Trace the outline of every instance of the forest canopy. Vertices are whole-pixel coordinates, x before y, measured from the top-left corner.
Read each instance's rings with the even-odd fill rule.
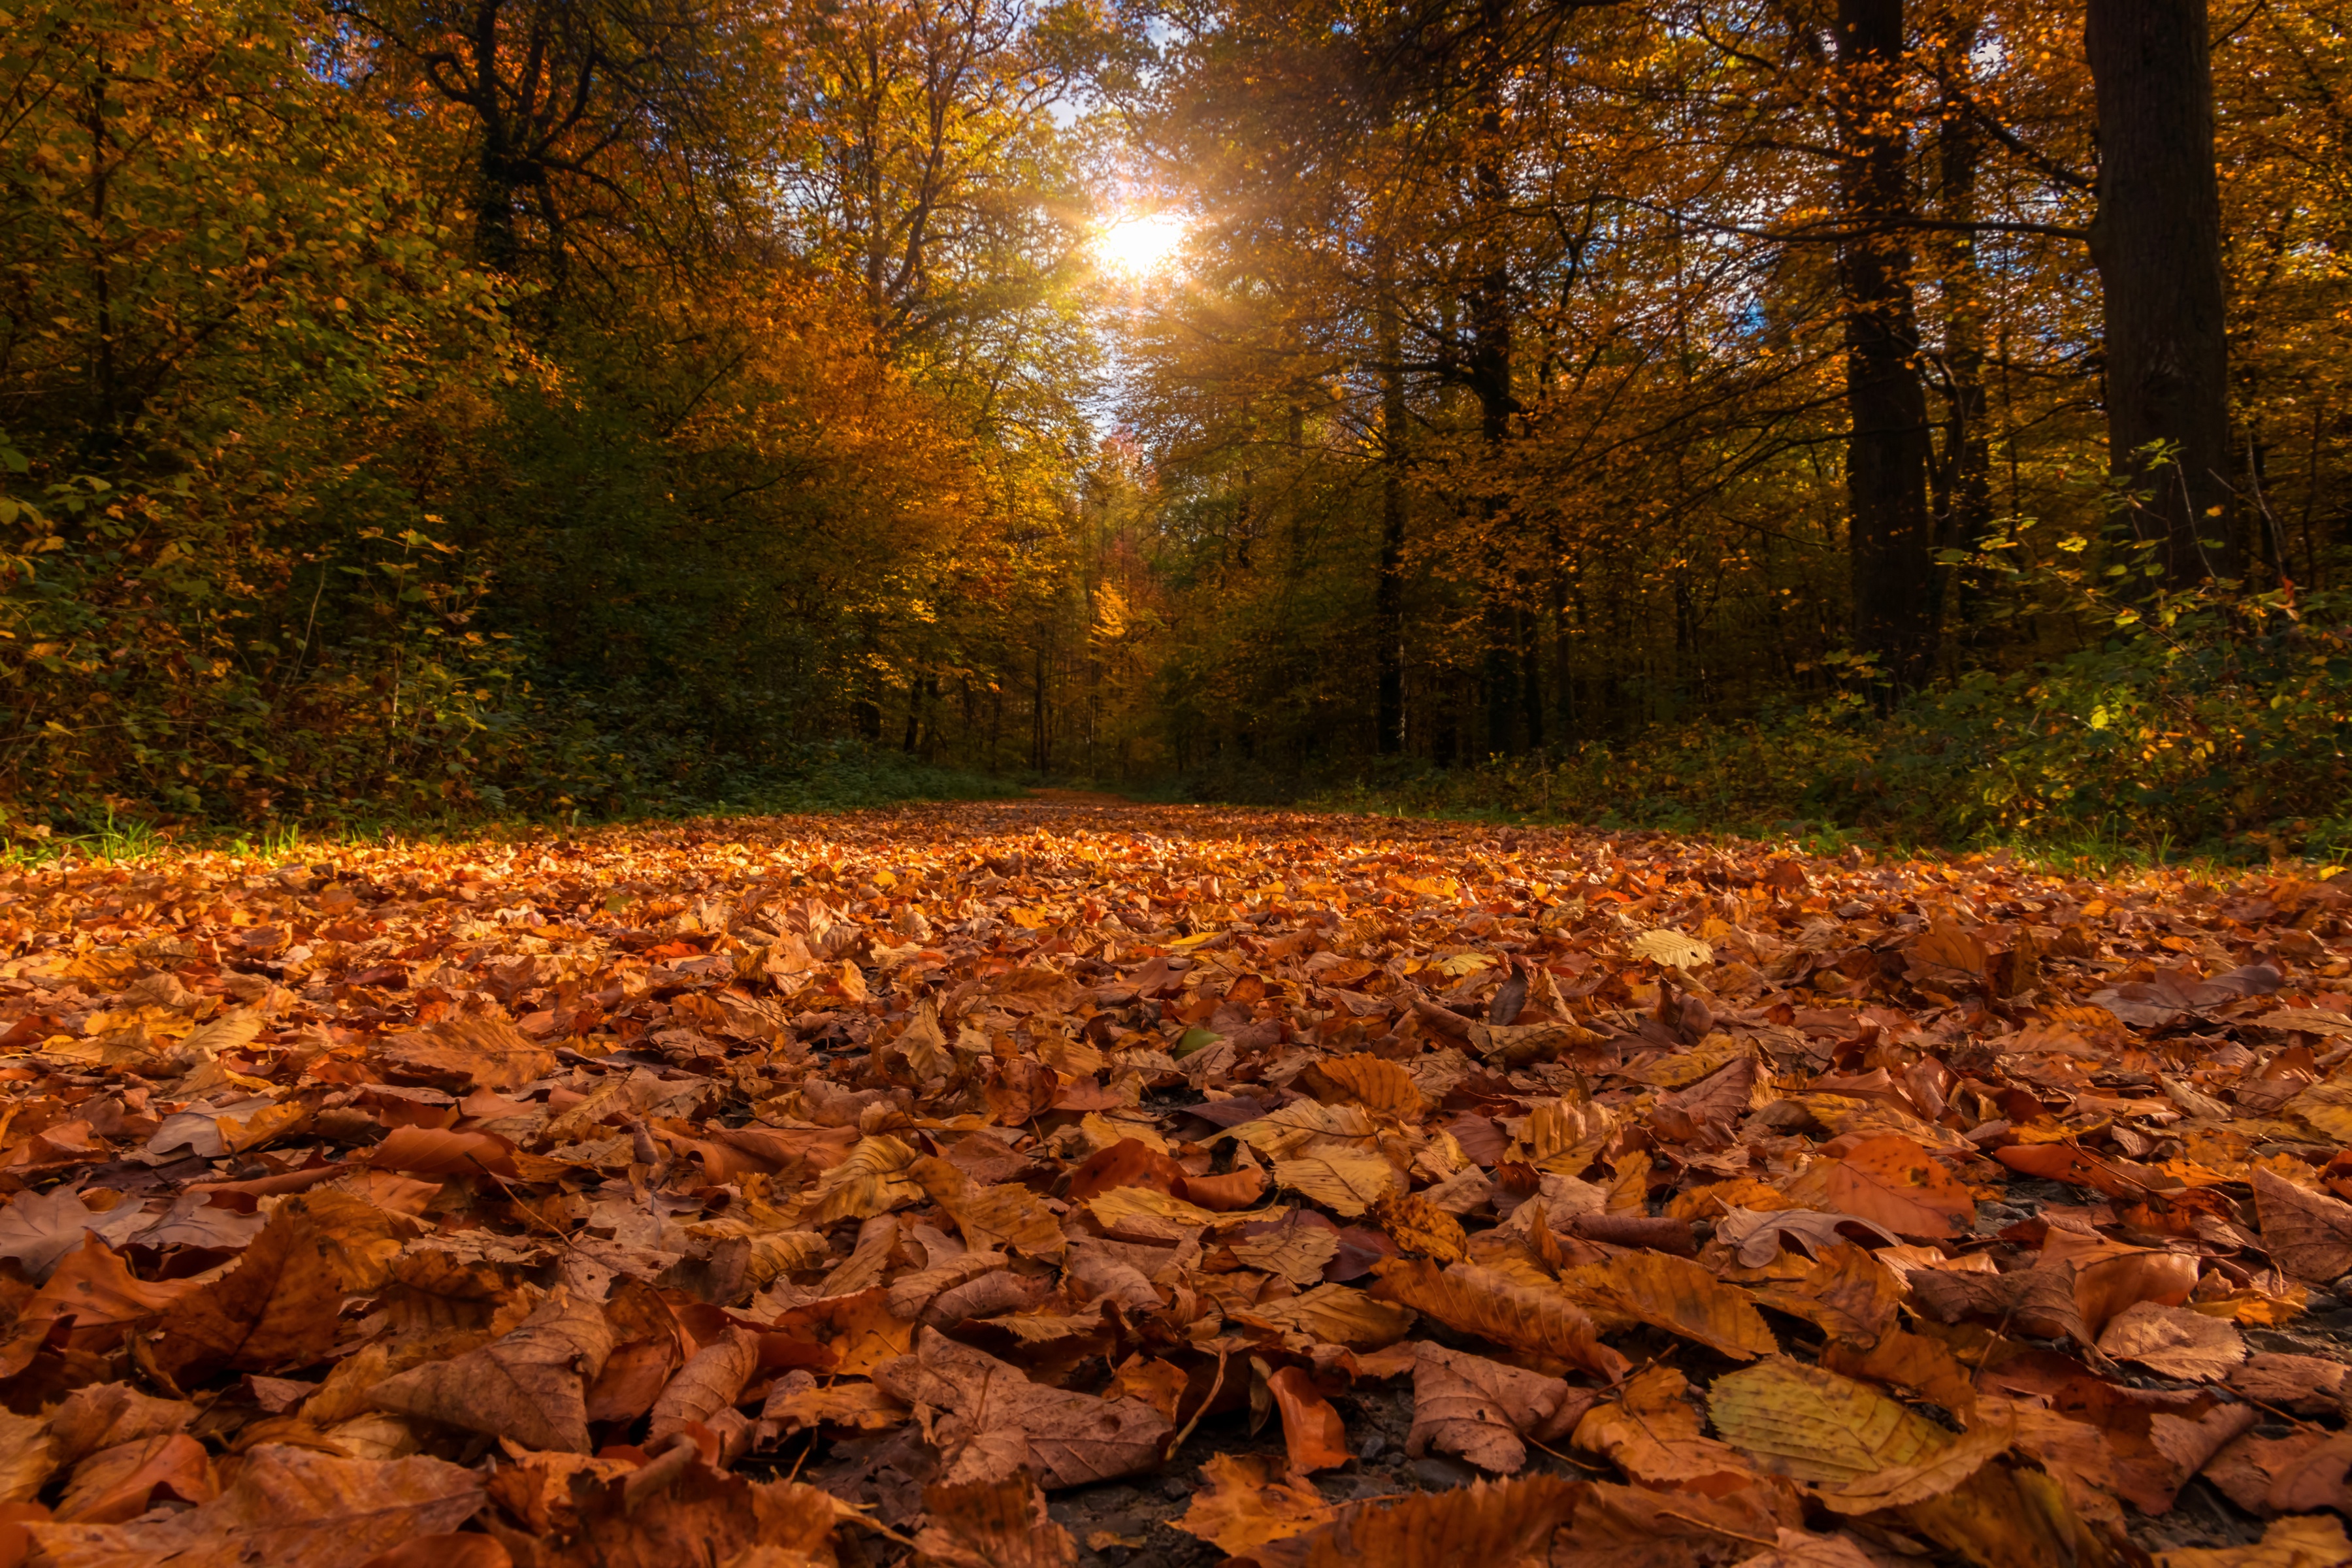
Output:
[[[1008,0],[61,0],[0,10],[0,797],[16,832],[121,816],[170,822],[626,812],[748,798],[842,742],[930,764],[1260,799],[1316,792],[1685,820],[1793,814],[1954,836],[2098,830],[2316,849],[2347,843],[2346,523],[2352,512],[2351,4],[2180,0],[1477,0],[1023,4]]]

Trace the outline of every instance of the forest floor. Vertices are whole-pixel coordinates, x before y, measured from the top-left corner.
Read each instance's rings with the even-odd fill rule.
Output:
[[[1891,1568],[1900,1561],[2315,1567],[2344,1561],[2352,1247],[2352,877],[2070,880],[2007,859],[1830,860],[1672,837],[1126,804],[1063,791],[1016,800],[316,851],[283,865],[210,852],[19,874],[0,896],[0,1563],[268,1560],[299,1568],[931,1561],[973,1568],[1549,1560],[1564,1568]]]

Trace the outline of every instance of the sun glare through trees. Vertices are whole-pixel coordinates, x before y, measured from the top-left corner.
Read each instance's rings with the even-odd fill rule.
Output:
[[[0,1568],[2348,1568],[2352,1426],[2352,0],[0,0]]]

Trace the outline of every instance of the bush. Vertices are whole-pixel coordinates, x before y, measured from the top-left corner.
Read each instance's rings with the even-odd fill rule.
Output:
[[[1974,671],[1913,695],[1882,717],[1866,699],[1866,669],[1853,689],[1822,701],[1776,708],[1744,722],[1705,721],[1651,732],[1625,744],[1591,743],[1453,771],[1363,778],[1317,797],[1331,806],[1444,815],[1500,813],[1682,830],[1861,830],[1895,840],[1951,846],[2017,842],[2336,856],[2351,848],[2352,629],[2343,600],[2201,591],[2126,604],[2060,577],[2055,585],[2074,590],[2074,609],[2104,632],[2094,644],[2022,672]]]

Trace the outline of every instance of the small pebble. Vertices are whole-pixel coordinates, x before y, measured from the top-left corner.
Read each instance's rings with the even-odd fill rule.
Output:
[[[1358,1448],[1358,1457],[1364,1461],[1371,1461],[1380,1458],[1387,1447],[1385,1438],[1377,1432],[1366,1437]]]
[[[1171,1476],[1163,1479],[1160,1485],[1161,1495],[1170,1501],[1181,1500],[1191,1495],[1194,1489],[1193,1482],[1182,1477]]]

